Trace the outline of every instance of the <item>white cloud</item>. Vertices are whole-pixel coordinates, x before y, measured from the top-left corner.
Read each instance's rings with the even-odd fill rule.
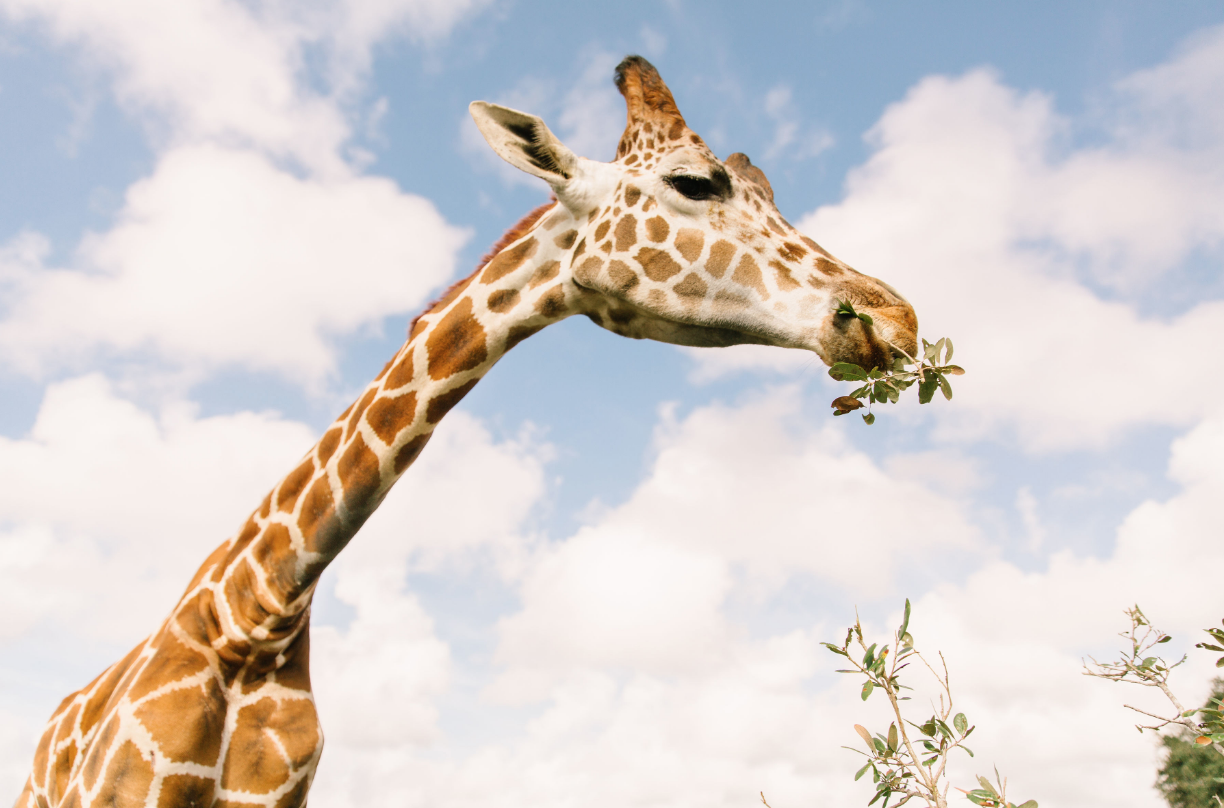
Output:
[[[455,257],[467,234],[447,224],[428,200],[402,193],[391,180],[369,177],[316,180],[295,178],[253,153],[203,146],[173,150],[161,158],[153,175],[131,187],[114,229],[85,239],[72,268],[59,269],[43,266],[44,247],[34,235],[20,236],[0,253],[0,289],[8,286],[9,312],[0,323],[0,360],[33,374],[110,352],[150,353],[167,363],[200,372],[231,366],[276,371],[295,381],[318,386],[335,368],[334,338],[377,325],[383,317],[413,309],[453,272]]]
[[[816,129],[804,132],[799,122],[799,115],[792,98],[792,91],[788,85],[778,85],[767,92],[764,101],[764,110],[767,116],[774,121],[775,129],[773,139],[763,155],[763,159],[770,160],[786,155],[795,160],[800,160],[816,156],[834,145],[834,138],[826,129]]]
[[[329,63],[324,81],[341,96],[356,89],[368,71],[373,45],[390,35],[405,34],[419,43],[444,36],[464,17],[483,5],[482,0],[362,0],[358,2],[315,1],[289,4],[273,0],[251,4],[228,0],[187,0],[171,3],[142,0],[106,3],[72,0],[45,1],[3,0],[0,12],[18,20],[32,20],[47,30],[56,41],[76,47],[83,56],[111,72],[119,101],[145,118],[153,131],[172,144],[205,140],[256,147],[278,157],[291,158],[310,169],[330,175],[348,173],[338,151],[352,130],[336,98],[311,89],[306,71],[309,48],[321,48]]]
[[[1171,683],[1187,706],[1202,704],[1213,658],[1188,646],[1202,639],[1201,629],[1219,623],[1219,604],[1202,572],[1224,564],[1224,549],[1218,540],[1217,502],[1224,493],[1224,418],[1208,420],[1172,444],[1169,473],[1184,489],[1166,502],[1148,501],[1135,508],[1120,527],[1112,554],[1104,559],[1078,557],[1064,551],[1053,555],[1045,572],[1026,573],[999,561],[974,572],[963,585],[944,585],[915,603],[918,644],[944,650],[971,717],[983,727],[972,745],[982,760],[995,760],[1043,806],[1098,804],[1145,806],[1162,804],[1150,787],[1155,757],[1152,736],[1135,733],[1134,724],[1144,719],[1122,707],[1125,702],[1168,712],[1158,695],[1081,676],[1080,660],[1089,653],[1104,659],[1115,656],[1124,643],[1114,635],[1127,626],[1122,610],[1137,601],[1156,625],[1175,636],[1166,656],[1173,661],[1191,649],[1191,664],[1175,673]]]
[[[230,534],[316,439],[313,429],[270,413],[243,413],[201,418],[190,403],[173,403],[154,414],[117,395],[105,377],[92,375],[51,385],[29,436],[0,442],[0,588],[0,607],[11,616],[0,628],[0,676],[25,676],[15,651],[36,634],[45,642],[82,645],[81,656],[120,652],[156,626],[208,552]],[[517,576],[530,550],[529,517],[546,493],[544,468],[552,451],[528,428],[512,439],[498,442],[480,422],[460,411],[449,415],[420,459],[334,566],[335,596],[354,610],[348,626],[314,625],[312,668],[331,759],[394,762],[404,749],[418,749],[436,737],[437,701],[451,685],[450,652],[415,597],[404,590],[406,572],[463,571],[477,555],[495,560],[505,576]],[[0,784],[15,791],[28,766],[37,725],[20,716],[0,729]],[[336,781],[372,774],[359,766]]]
[[[509,669],[491,692],[509,701],[534,698],[560,671],[590,667],[626,667],[652,675],[716,666],[735,633],[721,612],[732,591],[763,602],[794,575],[853,597],[874,598],[891,588],[901,571],[918,576],[925,556],[938,551],[952,557],[979,553],[976,531],[960,505],[915,483],[892,479],[866,456],[852,449],[834,429],[815,429],[803,418],[804,408],[794,389],[779,389],[735,409],[713,404],[679,421],[666,412],[656,440],[658,454],[651,470],[630,499],[558,547],[546,549],[523,581],[523,610],[501,622],[499,658]],[[894,516],[878,519],[882,503]]]
[[[7,493],[0,505],[0,523],[11,526],[1,534],[0,597],[19,619],[5,623],[4,636],[11,639],[49,621],[57,630],[124,643],[133,642],[154,626],[210,550],[235,531],[272,485],[314,441],[311,429],[269,414],[241,413],[200,419],[187,404],[170,405],[156,416],[117,396],[103,377],[92,375],[50,385],[28,438],[0,438],[0,485]]]
[[[1126,429],[1145,424],[1188,425],[1212,412],[1222,382],[1198,371],[1224,317],[1224,301],[1205,301],[1168,320],[1142,315],[1135,303],[1101,297],[1079,279],[1078,262],[1087,261],[1094,274],[1122,291],[1143,287],[1143,297],[1157,292],[1161,276],[1195,248],[1210,249],[1224,236],[1224,144],[1210,90],[1224,62],[1224,29],[1215,29],[1168,64],[1121,83],[1119,114],[1139,110],[1130,130],[1118,129],[1107,146],[1074,150],[1059,160],[1054,146],[1066,125],[1043,95],[1014,93],[985,70],[957,78],[927,78],[887,112],[869,136],[876,149],[869,161],[850,175],[845,201],[805,216],[798,225],[857,268],[887,280],[911,298],[928,337],[948,335],[956,339],[958,361],[968,369],[952,406],[936,406],[946,434],[979,438],[1005,425],[1015,428],[1024,447],[1035,450],[1101,445]],[[1141,112],[1158,103],[1178,106],[1185,120],[1174,126],[1163,118],[1143,129]],[[1195,396],[1169,399],[1161,379],[1197,378]]]

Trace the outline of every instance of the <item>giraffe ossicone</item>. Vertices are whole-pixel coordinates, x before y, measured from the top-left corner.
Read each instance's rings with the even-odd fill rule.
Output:
[[[304,805],[323,744],[309,679],[309,607],[318,579],[423,449],[435,427],[506,351],[541,328],[577,313],[622,336],[709,347],[757,343],[815,351],[825,362],[847,361],[867,367],[888,365],[896,349],[915,353],[917,323],[913,310],[890,286],[848,268],[791,227],[777,212],[766,176],[740,153],[720,162],[686,123],[655,68],[640,57],[629,57],[617,68],[616,83],[626,100],[628,120],[612,164],[575,156],[533,115],[477,101],[470,110],[491,147],[509,163],[551,184],[557,200],[534,211],[507,234],[482,265],[414,320],[406,342],[377,377],[254,511],[239,532],[209,555],[161,627],[88,686],[66,698],[48,722],[17,808],[157,807],[188,806],[291,808]],[[842,301],[871,316],[871,323],[837,314]]]

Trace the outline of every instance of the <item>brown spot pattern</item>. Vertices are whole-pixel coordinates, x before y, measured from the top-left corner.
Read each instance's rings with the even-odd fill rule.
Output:
[[[732,244],[724,240],[718,240],[711,246],[710,255],[706,263],[706,270],[716,278],[721,278],[728,268],[736,250]]]
[[[504,313],[514,307],[517,303],[519,299],[519,291],[512,289],[495,291],[489,297],[487,303],[489,310],[499,313]]]
[[[616,251],[623,252],[632,248],[637,243],[636,228],[636,218],[632,215],[626,215],[616,224],[615,233]]]
[[[373,388],[369,388],[362,396],[357,403],[351,414],[345,429],[345,439],[351,436],[356,429],[359,422],[366,409],[369,405],[377,391]],[[470,301],[465,301],[466,302],[470,309]]]
[[[699,258],[704,245],[704,235],[701,230],[690,228],[683,228],[677,231],[674,244],[681,256],[691,263]]]
[[[613,289],[623,295],[627,295],[639,282],[639,277],[626,263],[614,259],[609,266],[608,274],[613,283]]]
[[[514,347],[523,340],[533,335],[544,327],[541,323],[540,325],[525,325],[513,326],[510,330],[508,334],[504,350],[508,351]]]
[[[210,779],[184,774],[170,774],[163,779],[158,799],[158,808],[211,808],[216,784]]]
[[[426,419],[429,424],[437,424],[475,385],[478,381],[474,379],[466,383],[434,397],[427,406]]]
[[[782,246],[779,250],[780,255],[786,260],[792,262],[796,262],[800,260],[807,254],[807,250],[799,245],[792,242],[784,242]]]
[[[135,716],[148,731],[162,754],[172,762],[195,763],[204,766],[214,766],[219,758],[226,711],[224,693],[216,679],[210,678],[202,684],[172,690],[146,702],[135,710]]]
[[[389,446],[400,432],[412,424],[416,411],[416,393],[410,392],[396,397],[383,396],[377,399],[368,410],[366,420],[379,439]]]
[[[208,662],[202,655],[184,645],[169,632],[163,632],[159,638],[157,653],[148,662],[137,679],[127,693],[128,698],[133,702],[138,701],[165,683],[181,680],[196,674],[208,667]]]
[[[565,295],[560,286],[556,286],[542,295],[535,303],[535,310],[543,316],[551,319],[563,316],[566,310]]]
[[[498,253],[486,266],[481,276],[481,283],[490,284],[504,277],[517,269],[536,252],[538,245],[537,239],[532,237]]]
[[[658,282],[665,282],[680,272],[682,268],[666,251],[645,247],[636,254],[636,259],[642,266],[648,278]]]
[[[556,277],[559,271],[560,261],[552,260],[541,265],[533,274],[527,288],[534,288]]]
[[[283,480],[277,490],[278,508],[281,512],[292,512],[298,496],[314,474],[315,466],[313,458],[307,458]],[[236,544],[242,545],[241,537]]]
[[[823,256],[830,257],[828,253],[813,240],[806,236],[801,236],[800,239],[804,244],[814,251]]]
[[[631,184],[625,189],[625,205],[630,208],[634,207],[637,203],[641,195],[641,190],[637,187]]]
[[[303,499],[298,518],[298,525],[304,537],[306,548],[312,552],[322,552],[323,545],[327,544],[333,526],[334,506],[330,485],[326,477],[319,477],[312,485]]]
[[[425,433],[413,437],[398,450],[394,462],[394,469],[396,474],[401,474],[419,455],[428,441],[432,433]]]
[[[611,226],[611,223],[608,219],[600,223],[596,228],[594,235],[595,242],[598,242],[603,240]]]
[[[443,380],[457,373],[474,369],[487,359],[486,332],[473,315],[471,299],[463,299],[451,309],[435,329],[431,331],[426,342],[429,376],[435,380]]]
[[[755,290],[766,300],[770,297],[764,284],[763,277],[759,267],[750,254],[745,254],[738,263],[732,276],[732,280],[742,285]]]
[[[340,458],[337,469],[344,491],[344,503],[347,510],[354,514],[364,514],[369,508],[372,498],[378,489],[381,482],[378,458],[366,444],[359,432]]]
[[[137,746],[130,740],[124,742],[115,753],[107,770],[103,786],[93,801],[93,805],[102,806],[129,806],[142,805],[147,796],[154,777],[154,771],[152,763],[144,758]]]
[[[297,585],[294,575],[294,565],[286,562],[294,557],[291,535],[287,526],[277,523],[268,525],[260,539],[252,548],[252,558],[267,574],[266,584],[285,604],[291,600],[290,595],[296,591]]]
[[[666,220],[658,216],[649,219],[645,222],[645,226],[647,237],[652,241],[658,243],[666,240],[670,232],[670,228]]]
[[[242,790],[260,794],[271,792],[286,782],[290,775],[290,769],[267,730],[275,726],[273,720],[278,704],[271,698],[264,698],[241,709],[237,717],[237,725],[232,735],[222,777],[222,787],[229,790]]]
[[[801,284],[794,278],[789,268],[782,264],[776,261],[771,261],[769,265],[774,271],[779,288],[784,291],[790,291],[794,289],[799,288]]]
[[[603,260],[596,256],[590,256],[574,269],[574,278],[580,283],[588,286],[592,285],[603,267]]]
[[[708,290],[707,284],[701,279],[697,273],[691,272],[674,287],[674,291],[682,297],[697,299],[704,298]]]
[[[413,356],[413,350],[409,348],[405,349],[403,357],[388,377],[384,389],[391,390],[397,389],[411,382],[415,374]]]
[[[320,441],[317,452],[320,463],[325,466],[327,464],[340,442],[342,434],[341,427],[334,426],[328,430]]]
[[[577,234],[576,230],[571,229],[561,234],[554,238],[554,244],[559,248],[563,250],[567,250],[571,248],[576,240]]]

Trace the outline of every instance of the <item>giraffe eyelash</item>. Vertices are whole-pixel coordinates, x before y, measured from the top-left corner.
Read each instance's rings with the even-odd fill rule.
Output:
[[[678,174],[664,178],[666,184],[678,193],[691,200],[700,201],[711,199],[725,200],[731,196],[731,185],[729,176],[723,171],[716,171],[709,177],[696,175]]]

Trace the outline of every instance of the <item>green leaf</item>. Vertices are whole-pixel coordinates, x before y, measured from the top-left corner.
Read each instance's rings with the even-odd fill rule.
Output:
[[[968,753],[970,757],[975,757],[975,756],[971,749],[966,746],[962,745],[958,748],[964,749],[963,750]]]
[[[868,770],[872,766],[872,762],[870,760],[855,774],[854,780],[857,782]]]
[[[868,378],[867,372],[857,364],[841,362],[837,362],[829,369],[828,374],[837,381],[862,381]]]
[[[956,365],[946,365],[941,367],[941,372],[947,375],[954,375],[958,376],[966,374],[965,373],[964,369]]]
[[[1028,800],[1016,808],[1038,808],[1038,803],[1034,800]]]
[[[957,731],[963,736],[968,728],[968,724],[967,719],[964,713],[959,713],[954,717],[953,724]]]
[[[863,660],[863,666],[866,668],[871,668],[875,658],[875,654],[874,654],[877,644],[873,643],[867,650]]]
[[[952,400],[952,389],[949,382],[947,380],[943,375],[938,375],[938,382],[941,389],[946,400]]]
[[[871,425],[875,423],[875,418],[874,414],[869,412],[862,415],[863,419],[867,425]]]
[[[984,790],[990,795],[997,798],[999,796],[998,793],[988,779],[979,775],[977,778],[978,782],[982,785]]]
[[[888,739],[887,743],[890,750],[895,751],[898,747],[898,730],[896,724],[894,723],[890,725],[888,733]]]
[[[858,319],[864,323],[869,326],[873,324],[873,319],[869,315],[862,313],[857,314]]]
[[[869,682],[865,682],[863,686],[861,696],[862,700],[866,701],[870,696],[874,687],[873,683]]]
[[[939,388],[939,377],[928,371],[925,375],[925,380],[919,383],[919,404],[927,404],[932,400],[936,390]]]
[[[944,362],[945,364],[951,361],[953,354],[953,346],[952,342],[950,338],[946,338],[945,340],[946,346],[945,344],[946,349],[944,357]]]
[[[1157,644],[1161,644],[1169,642],[1173,637],[1166,635],[1157,640]],[[1216,649],[1217,650],[1224,651],[1224,648]]]
[[[829,650],[839,655],[848,656],[848,654],[841,648],[830,643],[826,642],[822,642],[821,644]]]
[[[911,615],[911,605],[910,600],[906,597],[903,617],[903,621],[897,633],[898,637],[903,638],[907,635],[908,625]]]
[[[1224,667],[1224,657],[1222,657],[1216,662],[1215,667],[1220,668]]]

